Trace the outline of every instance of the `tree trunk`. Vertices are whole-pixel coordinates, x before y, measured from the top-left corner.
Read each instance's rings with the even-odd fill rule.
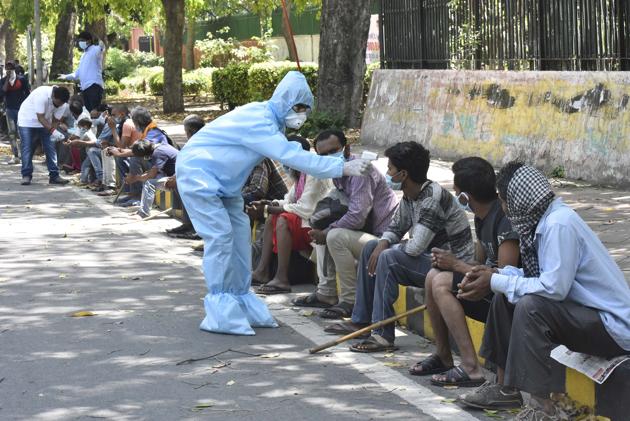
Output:
[[[195,67],[195,33],[196,23],[195,18],[191,17],[187,19],[187,24],[186,55],[186,59],[185,68],[188,70],[193,70]]]
[[[183,95],[182,88],[182,38],[183,36],[185,8],[184,0],[162,0],[163,7],[166,20],[166,27],[164,33],[164,80],[163,111],[167,113],[180,112],[184,111]]]
[[[5,55],[5,48],[1,48],[6,46],[5,41],[7,35],[8,29],[8,20],[4,20],[0,26],[0,62],[5,63],[7,58]]]
[[[335,114],[342,117],[348,127],[358,127],[360,123],[360,113],[363,95],[363,88],[365,69],[365,60],[370,21],[370,2],[363,0],[322,0],[320,43],[318,93],[318,110]]]
[[[289,54],[289,60],[295,62],[297,59],[297,52],[293,50],[292,43],[293,40],[289,28],[286,24],[283,16],[282,23],[282,31],[284,39],[286,43]],[[291,7],[291,1],[286,0],[287,10],[287,17],[290,21]]]
[[[15,29],[12,25],[11,20],[6,20],[7,24],[7,31],[5,39],[5,52],[7,60],[16,60],[16,46],[17,40],[16,42],[17,35]]]
[[[59,74],[66,74],[72,72],[73,68],[74,36],[74,30],[76,22],[76,16],[75,7],[73,2],[67,2],[65,7],[62,12],[57,23],[55,31],[55,39],[51,67],[51,73],[53,79]]]

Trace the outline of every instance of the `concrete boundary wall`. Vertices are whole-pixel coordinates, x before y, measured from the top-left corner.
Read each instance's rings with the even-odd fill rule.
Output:
[[[630,72],[538,72],[423,70],[377,70],[374,74],[362,125],[361,140],[363,144],[384,146],[407,140],[417,140],[430,150],[433,156],[445,159],[455,159],[467,156],[482,156],[498,167],[513,159],[521,159],[550,173],[562,166],[567,177],[596,183],[626,187],[630,186]]]

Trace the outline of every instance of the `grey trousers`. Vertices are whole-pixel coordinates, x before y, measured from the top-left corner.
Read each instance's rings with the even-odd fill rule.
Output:
[[[630,353],[622,349],[610,336],[603,325],[598,311],[572,302],[558,302],[536,295],[527,295],[519,300],[516,305],[511,304],[503,294],[495,294],[492,302],[485,329],[480,355],[496,365],[505,369],[505,385],[524,391],[541,398],[548,398],[550,393],[562,393],[565,389],[564,366],[549,357],[551,350],[560,344],[574,351],[602,357],[611,357]]]
[[[409,256],[396,245],[382,252],[378,260],[375,276],[369,276],[367,268],[369,260],[379,240],[373,240],[368,242],[363,249],[358,269],[356,297],[352,315],[352,322],[366,324],[379,322],[395,315],[393,304],[398,297],[398,284],[423,288],[427,273],[431,270],[431,259],[429,254],[423,254],[419,256]],[[394,342],[395,330],[395,324],[390,324],[382,328],[373,330],[374,334],[381,335],[390,342]]]

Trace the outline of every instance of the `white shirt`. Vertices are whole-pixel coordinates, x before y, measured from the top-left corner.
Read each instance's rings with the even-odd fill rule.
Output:
[[[55,107],[52,100],[52,96],[53,86],[42,86],[32,91],[30,95],[22,103],[18,113],[18,126],[32,128],[42,128],[43,126],[37,118],[37,114],[43,114],[47,121],[52,122],[52,117],[61,121],[66,111],[67,103],[59,107]]]
[[[99,42],[99,45],[91,45],[86,49],[81,57],[79,65],[75,72],[67,75],[67,79],[72,80],[79,80],[82,92],[95,84],[104,87],[102,67],[103,47]]]
[[[295,195],[295,188],[297,184],[297,179],[287,194],[285,195],[284,200],[278,200],[278,205],[282,207],[284,211],[298,215],[302,220],[302,228],[310,227],[309,220],[313,213],[318,202],[328,195],[330,190],[334,187],[330,179],[319,179],[307,174],[303,192],[300,199],[296,200]]]

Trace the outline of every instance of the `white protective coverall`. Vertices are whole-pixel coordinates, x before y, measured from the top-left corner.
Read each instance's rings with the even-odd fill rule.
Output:
[[[208,124],[192,137],[178,155],[176,169],[178,189],[196,231],[204,241],[203,269],[208,291],[204,301],[206,315],[200,326],[201,329],[213,332],[244,335],[255,335],[253,327],[278,327],[264,302],[250,291],[251,277],[251,235],[249,217],[245,214],[241,189],[253,168],[267,156],[292,168],[320,178],[334,178],[342,176],[344,162],[342,158],[320,156],[304,150],[299,142],[288,142],[284,134],[285,118],[294,105],[301,104],[313,107],[313,97],[303,74],[294,71],[288,73],[280,83],[269,101],[252,103],[238,108]]]

